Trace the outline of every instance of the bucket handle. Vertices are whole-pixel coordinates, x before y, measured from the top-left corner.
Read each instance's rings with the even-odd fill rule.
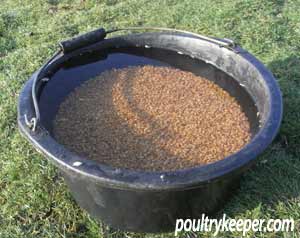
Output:
[[[38,122],[40,121],[40,114],[37,96],[38,92],[40,88],[38,85],[42,82],[46,82],[50,79],[43,76],[46,70],[51,63],[62,53],[67,54],[79,49],[90,45],[96,43],[105,39],[106,35],[116,32],[125,31],[161,31],[182,33],[187,35],[196,37],[203,40],[219,45],[220,47],[224,47],[235,52],[235,53],[239,53],[236,48],[237,44],[232,40],[226,38],[222,39],[206,36],[194,33],[188,31],[169,28],[159,27],[128,27],[124,28],[119,28],[108,30],[106,31],[103,27],[95,30],[78,36],[61,42],[59,44],[60,48],[40,69],[35,75],[33,79],[32,88],[32,99],[34,110],[34,114],[29,121],[27,114],[24,115],[25,122],[29,129],[34,132],[36,130]]]
[[[172,32],[181,33],[199,38],[200,39],[214,43],[220,46],[220,47],[224,47],[234,51],[237,53],[238,53],[235,48],[236,48],[237,44],[232,40],[227,38],[219,39],[214,37],[206,36],[199,34],[191,32],[184,30],[175,29],[171,28],[161,27],[152,27],[148,26],[150,27],[131,27],[119,28],[108,30],[107,29],[106,34],[123,31],[149,31],[149,30]]]

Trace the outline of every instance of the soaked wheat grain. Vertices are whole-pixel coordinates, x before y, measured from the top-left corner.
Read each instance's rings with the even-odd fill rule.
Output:
[[[71,150],[83,156],[115,167],[151,171],[168,171],[192,167],[218,161],[239,150],[250,140],[250,126],[247,118],[234,98],[214,83],[191,73],[168,67],[138,66],[121,69],[116,69],[104,72],[96,78],[88,81],[73,91],[61,105],[55,121],[54,133],[57,140]]]

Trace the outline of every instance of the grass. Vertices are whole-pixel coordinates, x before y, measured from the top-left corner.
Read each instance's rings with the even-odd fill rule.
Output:
[[[119,26],[137,26],[142,25],[174,27],[219,37],[225,37],[234,39],[256,56],[274,73],[282,89],[284,101],[284,116],[280,133],[274,142],[259,159],[257,165],[245,175],[237,195],[227,204],[222,212],[234,218],[278,218],[291,217],[299,222],[300,216],[300,56],[300,0],[241,0],[237,1],[185,0],[180,1],[172,0],[157,1],[143,0],[46,0],[1,0],[0,9],[0,238],[21,237],[66,237],[71,238],[87,237],[92,238],[103,237],[101,224],[77,206],[56,169],[40,155],[20,136],[16,123],[16,104],[21,87],[28,78],[55,50],[59,40],[102,26],[108,28]],[[297,222],[295,231],[283,234],[267,233],[248,234],[248,237],[300,237],[300,226]],[[110,237],[154,237],[153,235],[148,235],[117,232]],[[239,237],[241,233],[222,233],[222,237]],[[159,234],[155,237],[173,237],[173,234]],[[209,232],[200,237],[212,237]]]

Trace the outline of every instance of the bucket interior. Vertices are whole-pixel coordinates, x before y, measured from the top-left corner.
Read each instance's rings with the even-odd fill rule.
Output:
[[[131,47],[125,48],[112,48],[90,52],[80,56],[74,57],[65,63],[51,76],[51,80],[44,85],[39,95],[39,105],[41,116],[41,123],[49,132],[53,137],[53,124],[60,105],[69,93],[86,81],[95,77],[105,71],[116,68],[125,68],[129,66],[139,66],[146,65],[174,67],[186,71],[190,72],[214,82],[236,99],[241,106],[250,123],[250,130],[252,138],[258,132],[260,123],[258,109],[252,97],[245,86],[239,83],[239,81],[212,65],[196,58],[174,51],[163,49],[148,47]]]

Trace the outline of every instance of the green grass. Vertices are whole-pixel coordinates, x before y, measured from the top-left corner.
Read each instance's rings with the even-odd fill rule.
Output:
[[[21,237],[66,237],[70,238],[89,237],[103,237],[101,224],[77,206],[56,169],[32,148],[19,134],[16,122],[16,104],[21,87],[28,78],[56,49],[58,41],[101,26],[108,28],[119,26],[138,26],[143,25],[173,27],[209,35],[234,39],[256,56],[274,73],[282,89],[284,101],[284,116],[280,133],[274,142],[259,159],[257,165],[245,175],[237,195],[227,204],[222,212],[234,218],[278,218],[291,217],[298,221],[300,217],[300,75],[300,0],[264,0],[215,1],[205,0],[169,0],[161,1],[139,0],[60,0],[1,0],[0,9],[0,238]],[[300,226],[298,222],[294,233],[285,234],[257,233],[255,237],[300,237]],[[152,237],[154,236],[119,232],[114,237]],[[222,233],[223,237],[237,237],[242,234]],[[173,237],[173,234],[162,234],[155,237]],[[207,232],[203,237],[212,237]],[[253,233],[247,237],[254,237]]]

